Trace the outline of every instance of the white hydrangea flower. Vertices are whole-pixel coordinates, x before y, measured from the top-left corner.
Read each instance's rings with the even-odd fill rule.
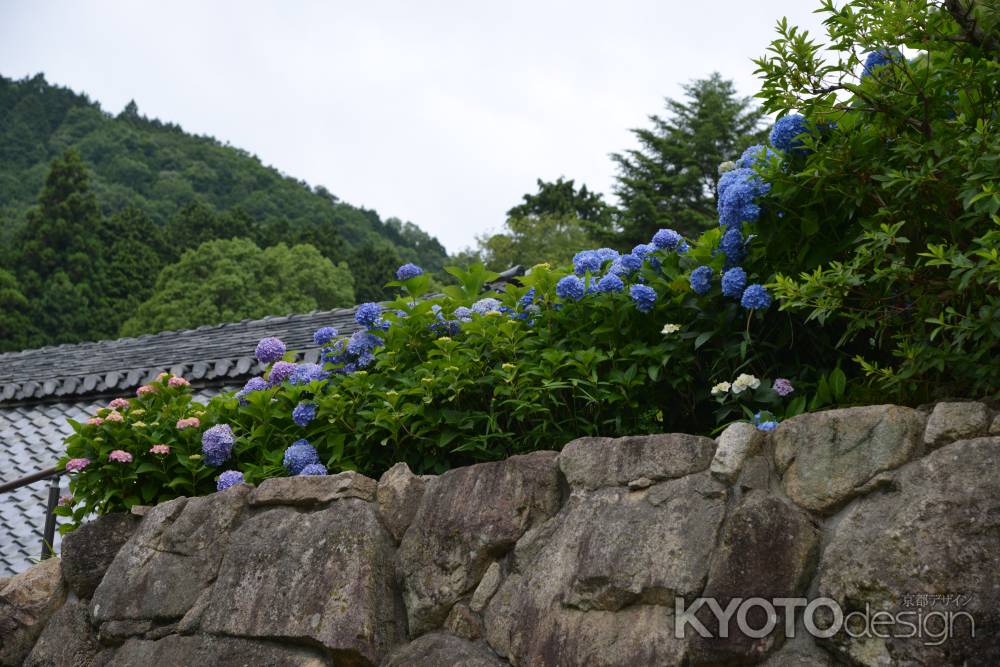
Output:
[[[732,392],[737,395],[746,389],[757,389],[760,385],[760,380],[751,374],[744,373],[739,375],[732,385]]]
[[[711,392],[712,395],[716,395],[725,393],[729,391],[732,385],[728,382],[723,381],[723,382],[718,383],[712,387]]]
[[[733,161],[725,161],[718,165],[718,173],[721,177],[721,175],[736,168],[736,163]]]
[[[678,331],[682,328],[681,325],[670,323],[665,324],[661,332],[663,334],[670,334],[674,333]]]

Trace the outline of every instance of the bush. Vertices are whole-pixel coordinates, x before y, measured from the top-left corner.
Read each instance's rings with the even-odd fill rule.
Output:
[[[205,406],[191,400],[188,380],[165,373],[154,381],[137,389],[136,399],[117,398],[84,423],[68,420],[75,432],[66,441],[67,451],[59,465],[72,474],[70,485],[72,496],[62,498],[55,514],[71,518],[70,522],[59,527],[62,532],[72,530],[88,515],[95,512],[102,514],[142,504],[151,505],[181,496],[202,495],[214,491],[216,470],[203,462],[201,435],[205,422]]]
[[[1000,15],[983,3],[887,2],[855,0],[838,9],[823,2],[828,43],[817,42],[782,22],[769,55],[757,61],[764,83],[760,96],[767,111],[802,114],[804,133],[794,139],[802,145],[762,170],[771,186],[758,229],[760,240],[751,251],[760,262],[765,258],[778,272],[771,285],[783,310],[800,313],[836,332],[839,347],[852,356],[879,394],[914,404],[938,396],[997,394],[1000,371],[1000,216],[1000,133],[996,124],[1000,100],[1000,42],[997,28]],[[819,58],[825,48],[834,55]]]

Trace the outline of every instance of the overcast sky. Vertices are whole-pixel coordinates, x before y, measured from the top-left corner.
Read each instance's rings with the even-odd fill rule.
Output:
[[[263,162],[311,184],[322,184],[345,201],[414,222],[435,236],[452,252],[473,244],[476,235],[502,227],[505,211],[535,188],[535,179],[571,178],[605,194],[610,202],[615,169],[607,155],[635,145],[628,129],[645,125],[647,115],[661,111],[663,97],[680,97],[684,83],[716,71],[735,81],[742,95],[757,92],[751,59],[763,53],[781,16],[815,34],[820,27],[813,0],[614,1],[410,2],[187,2],[0,0],[0,74],[19,79],[42,71],[51,82],[84,92],[114,114],[134,97],[142,114],[179,124],[188,132],[207,134],[258,155]]]

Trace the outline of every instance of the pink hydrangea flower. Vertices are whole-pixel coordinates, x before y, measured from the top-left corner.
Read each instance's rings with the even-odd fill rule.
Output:
[[[109,403],[109,407],[114,410],[118,410],[123,409],[129,407],[129,403],[127,399],[121,398],[116,398]]]
[[[122,463],[128,463],[132,462],[133,458],[131,454],[122,450],[113,450],[109,455],[109,460]]]
[[[182,377],[177,376],[169,378],[168,385],[172,387],[180,387],[189,386],[190,382]]]
[[[157,444],[152,446],[149,450],[151,454],[158,455],[166,455],[170,453],[170,446],[163,444]]]
[[[192,417],[178,420],[175,427],[179,430],[183,430],[189,428],[196,428],[200,426],[200,420],[196,417]]]
[[[73,495],[62,495],[57,503],[61,506],[69,506],[73,504],[74,500]]]
[[[92,462],[87,458],[75,458],[67,461],[65,467],[66,472],[78,472],[88,466]]]
[[[99,425],[103,424],[104,420],[100,417],[93,417],[86,421],[87,425],[99,426]]]
[[[162,372],[157,376],[157,380],[161,381],[172,376],[169,372]]]
[[[141,397],[153,393],[155,393],[156,389],[153,385],[141,385],[136,391],[137,395]]]
[[[124,418],[118,411],[112,411],[105,416],[105,421],[112,422],[122,422]]]

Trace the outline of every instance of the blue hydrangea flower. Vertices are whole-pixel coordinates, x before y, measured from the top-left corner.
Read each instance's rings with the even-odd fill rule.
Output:
[[[678,245],[675,251],[680,254],[686,254],[690,248],[687,242],[682,240]]]
[[[280,339],[273,337],[268,337],[260,340],[255,351],[255,356],[258,361],[265,364],[280,360],[286,352],[286,346]]]
[[[326,476],[328,473],[327,468],[321,464],[317,463],[315,463],[304,466],[298,474],[298,476]]]
[[[248,403],[245,397],[252,392],[264,390],[268,387],[267,381],[261,377],[253,377],[248,380],[240,391],[236,395],[241,405],[247,405]]]
[[[290,475],[298,475],[307,465],[319,463],[319,457],[317,452],[313,446],[305,439],[300,439],[286,449],[283,456],[283,465]]]
[[[453,314],[455,318],[462,322],[472,322],[472,317],[473,311],[467,307],[461,306],[456,308]]]
[[[405,281],[417,277],[423,274],[423,270],[418,266],[411,263],[406,263],[398,268],[396,272],[397,281]]]
[[[268,381],[270,387],[275,387],[280,385],[291,377],[297,368],[297,364],[291,362],[279,361],[274,364],[271,369],[269,374]]]
[[[305,402],[301,402],[292,410],[292,419],[299,427],[305,427],[315,418],[317,407],[314,403]]]
[[[717,207],[719,214],[720,225],[730,227],[738,226],[743,221],[754,221],[759,217],[760,207],[753,201],[760,193],[754,181],[748,178],[740,178],[732,181],[718,198]]]
[[[712,272],[711,268],[703,265],[698,267],[692,271],[689,280],[691,288],[696,294],[703,295],[707,293],[711,288]]]
[[[230,426],[226,424],[220,424],[207,429],[202,435],[202,449],[205,465],[218,466],[230,458],[235,441],[235,437]]]
[[[745,309],[752,310],[762,310],[768,308],[771,304],[772,300],[770,295],[762,285],[758,284],[750,284],[744,291],[740,303]]]
[[[573,259],[574,271],[578,276],[582,276],[589,272],[593,273],[599,271],[603,262],[594,250],[585,250],[576,254]]]
[[[319,329],[314,333],[313,338],[316,345],[320,346],[324,346],[337,337],[338,333],[337,329],[332,327],[324,327]]]
[[[653,307],[657,298],[656,291],[645,285],[633,285],[630,289],[630,295],[637,309],[641,312],[645,313],[650,311]]]
[[[618,276],[609,273],[603,277],[597,282],[596,289],[599,292],[607,293],[614,292],[622,292],[624,289],[624,284]]]
[[[759,411],[754,415],[753,422],[756,428],[761,431],[768,432],[775,430],[780,423],[775,419],[773,414],[768,411]]]
[[[325,371],[320,364],[304,363],[296,366],[289,379],[289,382],[294,385],[304,385],[316,380],[322,380],[329,377],[329,373]]]
[[[529,306],[533,304],[536,293],[536,289],[533,287],[519,299],[518,304],[521,309],[525,309]]]
[[[497,298],[487,297],[477,301],[471,306],[471,310],[476,313],[484,316],[490,312],[497,312],[500,310],[501,304]]]
[[[627,254],[620,257],[619,262],[622,267],[630,274],[631,274],[642,268],[642,258],[634,254]]]
[[[558,281],[556,288],[557,295],[562,299],[567,300],[579,301],[585,294],[585,287],[583,281],[578,277],[574,275],[568,275]]]
[[[731,186],[736,183],[749,181],[757,176],[755,172],[751,169],[745,168],[740,169],[735,169],[725,172],[718,181],[716,187],[718,196],[720,199]]]
[[[746,254],[744,242],[742,234],[738,228],[734,227],[728,229],[723,235],[718,248],[723,252],[727,259],[728,264],[733,265],[740,263],[744,259]]]
[[[789,114],[778,119],[775,123],[770,134],[770,144],[780,150],[787,153],[802,146],[801,135],[809,131],[808,123],[804,116],[797,114]]]
[[[899,50],[895,48],[889,49],[880,49],[868,54],[863,65],[863,69],[861,77],[863,79],[874,74],[875,70],[888,64],[896,60],[902,59],[902,55]]]
[[[657,250],[656,246],[652,244],[640,244],[633,247],[631,254],[643,260],[650,254]]]
[[[619,257],[620,253],[613,249],[604,247],[593,251],[602,264],[608,261],[613,261]]]
[[[742,295],[747,283],[747,277],[745,271],[740,267],[733,267],[724,272],[721,283],[723,295],[732,298],[739,299]]]
[[[652,243],[656,248],[674,250],[683,239],[677,232],[671,229],[659,229],[654,235],[652,239]]]
[[[737,168],[752,168],[759,164],[765,164],[778,154],[766,146],[758,144],[747,148],[736,162]]]
[[[377,303],[369,302],[360,305],[357,310],[355,316],[355,320],[358,324],[371,330],[376,329],[384,330],[389,328],[389,323],[380,317],[383,311],[382,306]]]
[[[217,491],[222,491],[234,485],[244,483],[244,476],[242,472],[233,470],[229,470],[220,474],[220,475],[217,481]]]
[[[381,338],[366,331],[356,331],[350,338],[346,346],[346,352],[353,356],[360,357],[366,354],[371,354],[375,348],[382,346],[384,343]]]

